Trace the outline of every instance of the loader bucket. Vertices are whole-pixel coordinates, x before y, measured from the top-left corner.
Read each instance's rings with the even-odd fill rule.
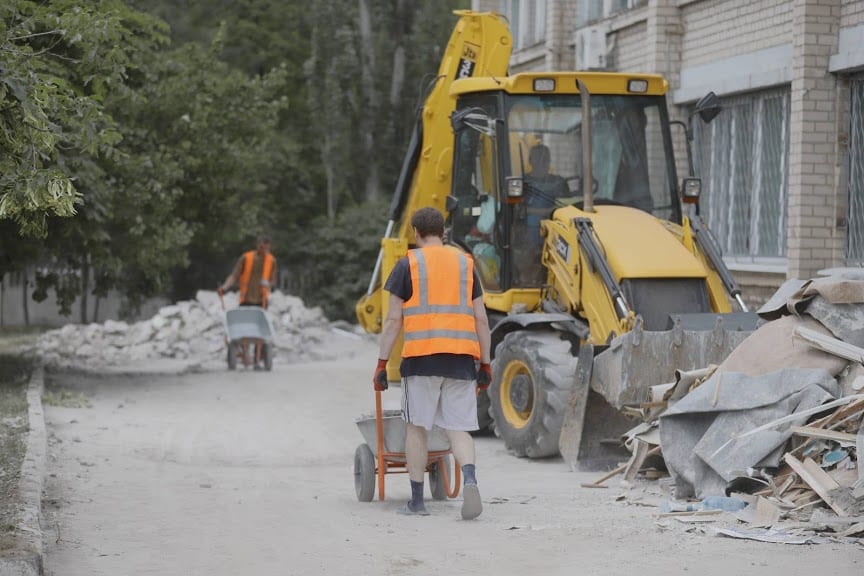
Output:
[[[756,328],[756,316],[744,320],[738,315],[711,314],[697,320],[677,316],[673,329],[666,331],[644,331],[639,317],[633,330],[612,340],[609,346],[594,357],[587,383],[581,379],[577,379],[563,424],[559,445],[562,456],[573,469],[597,469],[620,463],[628,453],[616,445],[621,436],[639,421],[621,414],[622,407],[638,408],[647,401],[650,387],[654,385],[675,382],[675,370],[686,371],[703,368],[711,364],[719,364]],[[688,330],[684,326],[704,325],[704,318],[713,316],[713,324],[710,330]]]

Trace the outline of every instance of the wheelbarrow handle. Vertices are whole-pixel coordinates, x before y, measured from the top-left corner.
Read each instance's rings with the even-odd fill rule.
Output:
[[[221,305],[223,311],[226,310],[223,296],[224,292],[220,284],[217,288],[217,294],[218,294]]]

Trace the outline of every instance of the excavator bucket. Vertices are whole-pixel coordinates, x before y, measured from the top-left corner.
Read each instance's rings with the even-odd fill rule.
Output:
[[[640,409],[648,400],[650,386],[675,382],[675,372],[700,369],[713,364],[720,364],[756,327],[756,314],[719,314],[680,315],[674,318],[674,326],[670,331],[644,331],[638,318],[634,329],[612,340],[609,346],[591,359],[589,345],[580,350],[579,368],[562,426],[559,448],[564,459],[574,469],[601,469],[619,463],[629,456],[620,441],[622,435],[638,423],[638,417],[626,415],[629,408]],[[706,330],[706,321],[714,323]]]

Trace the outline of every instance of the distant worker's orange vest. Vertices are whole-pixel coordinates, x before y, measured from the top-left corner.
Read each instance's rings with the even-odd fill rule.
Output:
[[[250,251],[243,254],[244,264],[242,273],[239,280],[240,302],[245,302],[247,291],[251,277],[256,251]],[[274,257],[269,253],[265,255],[260,283],[261,299],[262,307],[266,308],[269,299],[270,289],[269,282],[273,267]]]
[[[403,344],[402,357],[412,357],[443,353],[470,355],[479,360],[480,350],[472,304],[473,280],[473,260],[462,252],[446,247],[433,246],[409,251],[407,255],[412,283],[412,295],[403,305]]]

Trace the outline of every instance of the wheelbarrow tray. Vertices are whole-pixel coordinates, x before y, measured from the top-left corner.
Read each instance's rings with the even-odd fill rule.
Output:
[[[382,425],[384,440],[384,452],[391,454],[405,454],[405,443],[406,425],[399,410],[383,410],[382,415]],[[376,419],[374,413],[370,415],[363,415],[356,419],[356,423],[367,444],[376,458],[378,444],[377,440]],[[446,451],[450,449],[449,441],[444,430],[436,426],[427,434],[428,452]]]
[[[255,306],[243,306],[226,311],[224,322],[227,337],[230,342],[246,339],[259,339],[269,343],[273,338],[274,330],[269,318],[263,308]]]

